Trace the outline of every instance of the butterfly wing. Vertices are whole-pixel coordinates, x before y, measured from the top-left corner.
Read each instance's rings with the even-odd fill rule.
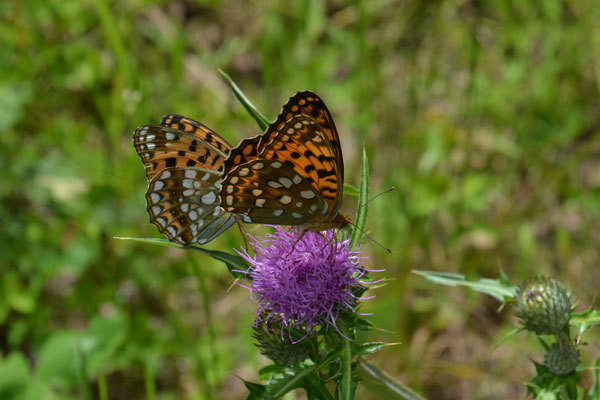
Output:
[[[134,133],[133,141],[135,149],[145,165],[147,178],[149,181],[160,171],[166,168],[177,167],[191,167],[204,168],[212,170],[219,170],[222,166],[229,153],[231,147],[215,133],[204,127],[207,131],[196,130],[191,133],[183,132],[167,126],[146,125],[137,128]],[[217,143],[221,148],[214,146],[204,139],[212,132],[211,137],[219,137]]]
[[[337,162],[337,168],[340,179],[343,183],[344,175],[343,158],[338,134],[332,117],[329,111],[320,97],[311,91],[303,91],[297,93],[289,99],[276,119],[269,127],[263,136],[259,146],[260,153],[275,137],[281,130],[284,124],[288,121],[295,115],[306,115],[312,117],[320,126],[322,131],[327,138],[335,154]]]
[[[160,125],[169,128],[190,134],[199,139],[211,145],[227,155],[231,148],[230,144],[218,134],[209,128],[199,122],[187,117],[176,114],[166,114],[161,120]]]
[[[235,222],[234,217],[220,207],[219,193],[221,185],[221,173],[207,169],[174,167],[165,169],[156,174],[150,182],[146,195],[147,209],[152,224],[171,241],[184,245],[203,244],[211,240],[225,230]]]
[[[240,215],[245,222],[299,225],[318,219],[329,220],[337,214],[341,201],[341,182],[338,171],[335,153],[319,124],[311,117],[306,115],[296,115],[282,125],[279,132],[263,150],[256,159],[236,167],[224,178],[221,201],[222,208]]]
[[[311,184],[300,177],[291,164],[276,160],[256,159],[234,169],[224,180],[222,186],[221,207],[230,212],[240,215],[242,221],[249,223],[255,223],[285,225],[299,225],[307,223],[321,210],[328,206]]]
[[[229,156],[225,162],[223,174],[226,175],[235,167],[250,161],[258,157],[258,145],[262,137],[260,136],[253,136],[255,137],[246,138],[241,141],[238,146],[232,149]]]

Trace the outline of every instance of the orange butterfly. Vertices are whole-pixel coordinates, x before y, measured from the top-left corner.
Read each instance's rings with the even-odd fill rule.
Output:
[[[343,160],[338,135],[332,117],[321,99],[309,90],[295,94],[285,105],[280,114],[263,135],[243,139],[235,149],[216,133],[198,122],[178,115],[166,115],[159,126],[149,125],[139,127],[134,134],[134,146],[145,165],[149,186],[146,196],[150,220],[169,240],[185,245],[207,243],[234,223],[236,214],[243,222],[282,225],[301,225],[304,231],[317,231],[342,227],[351,221],[338,212],[341,204],[343,180]]]

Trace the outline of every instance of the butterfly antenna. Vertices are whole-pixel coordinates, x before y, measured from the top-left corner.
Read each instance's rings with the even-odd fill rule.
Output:
[[[348,215],[352,215],[358,212],[359,209],[367,205],[374,200],[384,194],[389,192],[393,190],[395,190],[395,186],[392,186],[387,189],[375,195],[368,200],[363,204],[358,207],[357,208],[355,211]]]
[[[373,238],[369,235],[362,229],[352,222],[348,223],[353,226],[361,232],[367,238],[385,250],[390,254],[393,254],[393,251],[389,248],[388,248]],[[385,191],[388,191],[394,189],[392,188],[387,190]]]

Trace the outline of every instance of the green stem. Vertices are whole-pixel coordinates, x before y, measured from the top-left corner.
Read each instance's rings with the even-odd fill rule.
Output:
[[[207,328],[208,337],[207,350],[210,361],[210,365],[206,365],[206,371],[213,371],[212,376],[207,373],[206,382],[208,398],[213,399],[219,398],[214,385],[218,379],[218,375],[213,372],[218,370],[219,362],[219,358],[216,349],[216,335],[212,318],[210,299],[206,283],[205,276],[199,267],[197,263],[190,259],[194,273],[198,280],[198,290],[202,297],[202,303],[205,320],[205,324]]]
[[[145,361],[143,366],[144,370],[144,383],[146,395],[146,399],[151,400],[156,400],[156,389],[155,385],[154,378],[150,369],[149,362]]]
[[[98,376],[97,380],[98,396],[99,400],[108,400],[109,396],[108,395],[108,391],[106,379],[104,375],[105,374],[100,373]]]
[[[340,400],[353,400],[352,379],[352,342],[342,338],[342,350],[340,354],[341,374],[342,374],[339,385]],[[349,337],[348,329],[340,323],[338,327],[343,334]]]
[[[396,380],[385,372],[379,369],[367,361],[362,360],[358,362],[357,372],[362,380],[361,383],[371,392],[379,398],[393,400],[426,400],[426,398],[422,396],[407,386]]]

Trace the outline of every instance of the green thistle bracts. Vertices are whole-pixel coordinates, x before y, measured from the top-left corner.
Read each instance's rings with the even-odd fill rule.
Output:
[[[527,282],[518,287],[516,297],[515,297],[518,309],[515,315],[519,318],[521,323],[527,330],[539,335],[550,334],[556,334],[564,329],[569,322],[575,301],[573,295],[559,282],[550,278],[540,278],[533,281]]]
[[[275,327],[268,322],[264,322],[253,326],[254,331],[253,336],[261,353],[278,365],[289,366],[297,364],[305,360],[313,355],[312,348],[308,340],[295,341],[304,336],[297,332],[293,327],[291,334],[294,339],[294,341],[284,334],[282,338],[280,327]],[[285,332],[290,332],[286,329]]]

